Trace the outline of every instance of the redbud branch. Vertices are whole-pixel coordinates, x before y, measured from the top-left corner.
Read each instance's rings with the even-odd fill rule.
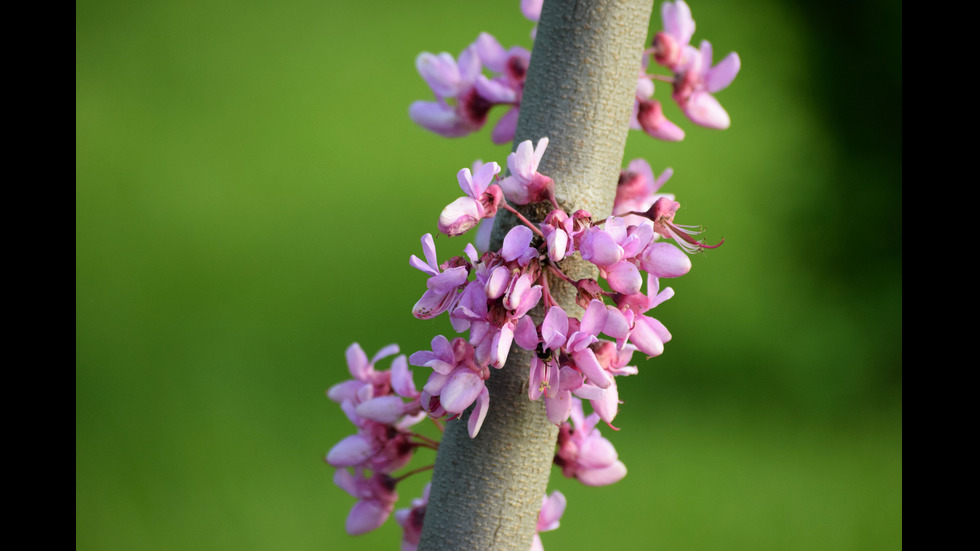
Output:
[[[673,76],[657,74],[646,74],[642,76],[651,80],[658,80],[664,82],[671,83],[675,83],[675,77]]]
[[[577,282],[562,272],[558,267],[550,263],[545,266],[549,271],[564,281],[574,286]]]
[[[398,477],[393,479],[393,483],[398,483],[410,476],[416,474],[429,470],[433,469],[435,465],[434,464],[418,468],[408,472]]]
[[[512,207],[505,201],[500,204],[505,208],[505,209],[512,213],[535,233],[540,237],[543,238],[545,237],[539,228],[528,220],[520,213]]]
[[[429,418],[441,433],[444,432],[444,427],[443,423],[439,420],[435,418],[431,417],[429,417]]]
[[[542,273],[542,274],[539,278],[543,291],[544,306],[546,311],[556,304],[554,299],[551,294],[546,274]],[[546,266],[551,267],[548,263]]]
[[[425,443],[416,443],[417,446],[422,447],[426,447],[437,450],[439,446],[439,442],[426,437],[420,434],[414,433],[410,435],[423,441]]]

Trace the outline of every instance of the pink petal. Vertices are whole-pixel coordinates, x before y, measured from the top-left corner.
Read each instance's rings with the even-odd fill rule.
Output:
[[[630,328],[630,324],[622,312],[616,308],[611,306],[607,306],[607,315],[606,322],[601,332],[618,339],[624,338],[629,334]]]
[[[388,395],[371,399],[356,406],[355,411],[360,417],[378,422],[384,424],[393,424],[404,414],[404,403],[400,396]]]
[[[534,149],[531,140],[525,140],[518,145],[517,149],[508,156],[507,163],[511,176],[518,178],[520,182],[526,185],[530,183],[537,166],[534,162]]]
[[[477,129],[470,123],[464,119],[459,117],[453,107],[441,102],[416,101],[411,104],[409,114],[412,121],[429,130],[445,137],[460,137],[471,133]]]
[[[606,269],[606,279],[612,289],[617,292],[628,295],[639,293],[642,287],[643,282],[643,278],[636,266],[627,261],[621,261],[611,266]]]
[[[599,363],[593,351],[589,348],[585,348],[584,350],[573,353],[573,357],[576,365],[579,369],[589,380],[593,384],[604,389],[609,387],[613,382],[613,378],[602,367]]]
[[[475,438],[481,428],[489,407],[489,393],[485,386],[476,399],[476,405],[470,415],[468,422],[468,432],[471,438]]]
[[[340,468],[341,467],[354,466],[362,464],[373,455],[375,451],[371,441],[359,434],[355,434],[345,438],[335,445],[328,453],[326,457],[326,462],[332,466]]]
[[[518,322],[514,334],[515,340],[520,347],[526,350],[535,350],[539,342],[537,330],[532,319],[528,316],[523,316]]]
[[[543,3],[543,0],[521,0],[520,6],[523,15],[531,21],[535,22],[539,21]]]
[[[558,392],[552,397],[545,397],[546,414],[551,423],[558,425],[566,421],[570,416],[572,404],[571,393],[567,391],[562,392]]]
[[[653,319],[646,316],[641,316],[634,325],[634,328],[630,336],[630,342],[643,352],[649,356],[658,356],[663,353],[664,347],[664,342],[660,337],[652,325],[647,320]]]
[[[513,339],[514,335],[512,323],[507,323],[502,326],[493,339],[490,359],[490,365],[496,368],[502,368],[506,362]]]
[[[606,322],[608,314],[605,304],[601,301],[593,299],[583,315],[581,324],[580,331],[591,335],[596,336],[601,332]]]
[[[605,468],[613,463],[618,459],[618,455],[615,449],[611,443],[594,431],[591,436],[582,442],[579,449],[579,463],[585,467],[591,469]]]
[[[438,224],[438,228],[441,233],[450,236],[462,235],[477,225],[483,218],[484,210],[481,204],[476,200],[470,197],[460,197],[444,208],[439,217]]]
[[[732,52],[715,66],[711,68],[705,76],[705,87],[708,92],[714,93],[724,89],[734,80],[740,69],[740,59],[737,53]]]
[[[485,75],[478,75],[475,83],[475,87],[480,97],[493,104],[509,104],[517,101],[517,96],[514,89],[496,80],[489,80]]]
[[[675,2],[665,2],[661,7],[663,25],[665,30],[679,41],[683,45],[688,44],[695,31],[696,26],[689,7],[683,0],[678,0]]]
[[[534,235],[531,229],[523,225],[519,225],[511,229],[507,234],[504,239],[500,253],[503,258],[507,261],[513,261],[522,255],[527,249]]]
[[[379,527],[384,524],[391,512],[390,508],[383,507],[380,503],[373,501],[359,501],[351,510],[346,522],[345,527],[348,534],[353,535],[360,535],[371,531]]]
[[[491,271],[485,287],[486,298],[491,300],[499,298],[504,295],[510,283],[511,276],[509,270],[504,266],[498,266]]]
[[[703,127],[718,129],[727,129],[730,125],[730,118],[726,111],[712,95],[703,91],[695,91],[690,97],[683,109],[686,116],[693,122]]]
[[[542,384],[546,382],[546,364],[539,358],[533,356],[529,376],[528,393],[529,399],[533,401],[539,399],[544,393]]]
[[[496,73],[503,73],[506,68],[507,53],[498,40],[488,33],[482,32],[475,41],[475,45],[480,59],[487,68]]]
[[[492,131],[491,137],[493,144],[501,145],[513,141],[520,112],[519,107],[514,106],[505,113],[499,120]]]
[[[618,412],[618,408],[619,402],[617,385],[615,383],[615,379],[613,379],[612,384],[607,388],[603,390],[602,396],[597,399],[591,399],[590,402],[595,412],[599,418],[607,423],[611,423]]]
[[[608,266],[620,261],[622,257],[622,249],[616,242],[612,236],[605,231],[599,228],[593,227],[583,236],[580,246],[580,251],[584,259],[598,266],[603,267]]]
[[[348,347],[345,353],[348,366],[350,372],[354,378],[362,381],[366,379],[368,375],[369,367],[367,356],[358,343],[354,343]]]
[[[449,413],[461,413],[470,406],[485,387],[483,380],[473,372],[463,369],[459,369],[450,378],[442,390],[440,397],[443,406]]]
[[[537,525],[537,531],[542,532],[555,530],[560,526],[559,522],[566,508],[567,501],[564,495],[560,492],[556,490],[548,497],[544,498],[542,504]]]
[[[567,251],[569,239],[568,234],[563,230],[554,230],[549,234],[547,239],[548,255],[552,261],[557,262],[563,259]]]
[[[615,483],[622,479],[627,473],[626,467],[622,462],[618,460],[608,467],[601,469],[585,470],[581,470],[576,474],[576,478],[582,483],[588,486],[603,486]]]
[[[450,307],[455,297],[455,293],[447,293],[436,291],[431,289],[426,291],[416,304],[413,307],[412,314],[419,319],[430,319],[440,314]]]
[[[673,244],[666,242],[653,242],[648,245],[640,255],[641,268],[654,277],[679,277],[689,272],[692,266],[690,257]]]
[[[568,321],[567,314],[560,306],[552,306],[549,310],[542,324],[541,330],[542,338],[546,349],[556,350],[564,344],[566,340],[568,331]]]
[[[437,55],[422,51],[416,58],[416,67],[419,73],[436,95],[440,98],[452,97],[458,94],[460,84],[460,73],[456,62],[450,54],[444,52]]]
[[[369,384],[359,380],[348,380],[332,386],[327,392],[326,394],[328,398],[335,402],[340,402],[353,399],[357,391],[364,385]]]

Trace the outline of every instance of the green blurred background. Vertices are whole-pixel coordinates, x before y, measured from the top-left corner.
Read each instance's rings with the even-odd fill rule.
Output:
[[[370,353],[393,341],[409,354],[449,327],[444,320],[420,322],[409,313],[426,280],[406,263],[444,205],[459,195],[454,173],[477,158],[503,163],[510,147],[490,145],[488,128],[476,136],[448,141],[411,124],[407,105],[431,95],[413,67],[418,51],[458,53],[482,31],[494,33],[504,45],[529,45],[530,23],[520,16],[517,0],[485,2],[293,2],[76,2],[76,549],[397,549],[400,533],[393,521],[378,532],[352,539],[342,528],[353,499],[334,486],[322,455],[353,429],[323,390],[347,377],[344,349],[356,340]],[[666,113],[689,131],[686,141],[673,145],[631,133],[626,159],[644,156],[658,173],[669,165],[676,173],[667,186],[684,204],[680,223],[707,224],[710,238],[726,237],[723,248],[697,257],[690,275],[670,283],[677,295],[657,312],[675,336],[663,356],[640,364],[640,375],[621,382],[620,432],[605,431],[631,472],[620,485],[587,489],[554,473],[551,486],[570,498],[561,529],[543,536],[546,549],[897,549],[902,538],[901,4],[879,1],[837,6],[813,2],[690,0],[700,39],[712,40],[717,57],[735,49],[744,65],[733,86],[717,95],[732,116],[732,128],[720,133],[692,126],[669,104]],[[438,240],[441,260],[460,252],[465,241]],[[400,487],[405,506],[425,482],[419,478]],[[651,27],[659,29],[659,2]]]

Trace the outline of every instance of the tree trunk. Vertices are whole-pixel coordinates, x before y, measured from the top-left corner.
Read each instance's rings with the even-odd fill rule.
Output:
[[[538,170],[554,179],[559,204],[569,213],[585,208],[598,220],[610,214],[622,161],[653,0],[547,0],[542,10],[522,101],[515,143],[548,137],[550,142]],[[503,369],[493,371],[487,384],[490,394],[490,408],[477,438],[470,440],[467,431],[468,410],[461,419],[448,423],[438,452],[420,546],[421,551],[494,550],[529,550],[554,457],[557,429],[546,417],[542,400],[531,402],[527,394],[531,353],[514,346]],[[575,289],[564,283],[549,279],[552,294],[570,315],[582,315],[575,302]],[[575,256],[562,262],[562,269],[574,279],[597,276],[594,266]],[[498,250],[504,235],[518,220],[504,209],[499,210],[490,249]],[[533,222],[540,222],[552,207],[542,203],[520,209]],[[539,324],[544,314],[538,307],[531,314]]]

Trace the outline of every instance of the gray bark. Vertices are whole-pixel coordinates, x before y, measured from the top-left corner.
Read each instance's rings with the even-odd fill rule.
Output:
[[[643,50],[652,9],[652,0],[546,0],[538,26],[514,144],[529,139],[535,144],[543,136],[551,140],[538,171],[555,179],[557,201],[569,213],[586,208],[597,220],[610,215],[622,161]],[[490,394],[490,410],[476,439],[469,439],[466,422],[469,411],[460,419],[448,423],[438,453],[420,546],[421,551],[496,550],[529,550],[553,460],[558,429],[547,420],[542,401],[530,402],[527,393],[531,353],[514,346],[503,369],[493,370],[487,384]],[[552,279],[548,282],[556,299],[570,315],[580,315],[573,287]],[[576,256],[561,263],[563,271],[574,279],[596,276],[595,268]],[[506,232],[517,223],[516,217],[500,209],[490,248],[498,249]],[[542,203],[519,209],[533,222],[540,222],[552,207]],[[540,323],[543,314],[539,309],[531,314]]]

